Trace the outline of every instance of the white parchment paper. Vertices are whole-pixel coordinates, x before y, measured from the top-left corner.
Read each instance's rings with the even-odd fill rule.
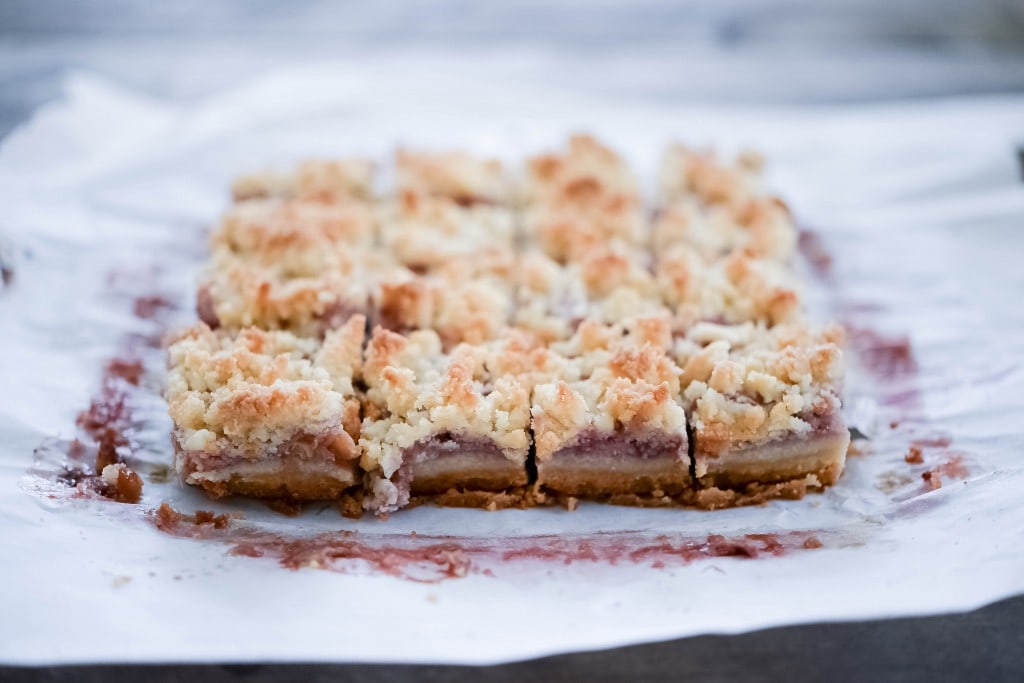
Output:
[[[1024,590],[1024,427],[1024,196],[1013,149],[1024,140],[1024,98],[1011,98],[850,107],[747,109],[634,104],[460,77],[329,65],[279,72],[202,103],[188,106],[152,100],[82,73],[68,78],[65,98],[44,108],[0,147],[0,237],[13,257],[14,282],[0,291],[0,515],[4,554],[0,569],[0,662],[28,664],[123,661],[351,661],[485,663],[706,633],[729,633],[798,622],[871,618],[965,610]],[[158,323],[132,316],[132,296],[156,291],[186,306],[167,315],[185,324],[205,230],[225,205],[227,183],[235,173],[312,156],[367,154],[384,160],[396,144],[464,147],[513,159],[558,143],[567,132],[583,128],[605,137],[627,155],[650,185],[662,145],[673,138],[730,150],[752,144],[768,154],[771,179],[833,258],[830,269],[806,274],[818,317],[842,320],[854,330],[846,401],[849,420],[865,435],[839,484],[822,495],[727,511],[651,510],[596,506],[494,512],[419,508],[381,520],[346,520],[326,506],[289,519],[253,503],[212,502],[156,475],[170,461],[169,426],[159,394],[161,353],[146,350],[147,374],[136,397],[135,461],[147,482],[139,506],[68,497],[40,471],[36,447],[76,436],[75,417],[97,391],[102,367],[133,336],[159,334]],[[440,536],[499,546],[559,547],[552,539],[697,539],[797,532],[812,535],[823,547],[761,556],[649,562],[622,558],[508,560],[481,556],[465,577],[428,584],[390,575],[358,561],[338,563],[337,571],[282,568],[277,557],[238,557],[227,540],[180,538],[158,532],[144,514],[166,500],[181,510],[242,511],[239,529],[294,538],[348,530],[376,546]],[[903,457],[916,439],[925,463],[909,465]],[[932,491],[920,475],[936,467],[943,486]],[[907,337],[912,357],[893,355]]]

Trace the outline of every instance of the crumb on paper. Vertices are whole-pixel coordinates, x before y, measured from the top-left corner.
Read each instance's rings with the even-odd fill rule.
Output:
[[[907,454],[904,455],[904,460],[909,464],[919,464],[923,463],[923,456],[922,449],[917,446],[911,446]]]
[[[137,503],[141,500],[143,485],[141,477],[122,463],[107,464],[102,470],[102,477],[105,487],[103,492],[105,496],[118,502],[129,503]]]
[[[125,575],[120,575],[113,578],[111,584],[114,589],[119,588],[127,584],[132,581],[132,577]]]

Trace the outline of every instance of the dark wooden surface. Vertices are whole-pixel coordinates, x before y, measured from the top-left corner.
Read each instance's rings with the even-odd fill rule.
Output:
[[[810,0],[587,3],[564,0],[476,3],[453,0],[362,4],[321,0],[142,3],[129,1],[0,0],[0,136],[7,134],[41,104],[59,96],[60,77],[70,68],[88,68],[151,94],[186,100],[201,97],[274,67],[318,59],[417,61],[424,55],[473,64],[499,78],[540,78],[560,86],[622,97],[668,100],[827,102],[1024,92],[1024,3],[1019,0]],[[945,680],[1024,681],[1024,598],[1014,598],[965,615],[778,628],[739,636],[702,637],[483,668],[352,665],[240,665],[0,669],[1,681],[337,681],[494,681],[739,680],[928,681]]]
[[[707,636],[596,652],[578,653],[492,667],[361,665],[254,665],[73,667],[21,670],[0,668],[0,680],[15,683],[31,681],[72,681],[93,682],[146,680],[156,683],[186,682],[191,683],[250,681],[356,681],[472,683],[540,681],[560,682],[589,681],[593,682],[674,680],[692,682],[773,681],[895,681],[909,683],[943,681],[1015,682],[1024,681],[1024,600],[1015,598],[969,614],[860,623],[813,625],[773,629],[737,636]]]

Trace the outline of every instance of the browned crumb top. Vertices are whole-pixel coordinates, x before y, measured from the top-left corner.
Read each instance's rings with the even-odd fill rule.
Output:
[[[229,451],[256,458],[304,430],[308,431],[341,425],[354,409],[357,416],[359,407],[353,382],[361,376],[361,349],[366,319],[356,315],[343,327],[328,333],[322,343],[285,332],[246,328],[236,335],[212,331],[202,323],[181,332],[170,346],[166,395],[177,430],[176,437],[182,450],[215,453]]]

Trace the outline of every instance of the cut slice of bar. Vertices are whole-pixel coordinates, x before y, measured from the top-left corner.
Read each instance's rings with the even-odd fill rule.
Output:
[[[303,249],[293,248],[242,256],[223,248],[215,251],[201,282],[197,299],[197,311],[201,320],[213,328],[239,329],[250,326],[291,331],[304,336],[322,337],[326,331],[338,327],[355,315],[365,315],[369,306],[369,283],[364,271],[365,260],[359,251],[331,245],[322,245]]]
[[[535,349],[526,335],[514,332],[482,345],[460,345],[447,354],[442,351],[441,340],[434,331],[422,330],[403,335],[376,327],[366,350],[364,375],[368,388],[362,431],[363,467],[369,472],[364,506],[377,513],[387,513],[407,505],[411,497],[439,495],[448,492],[507,492],[528,484],[526,464],[529,451],[529,377],[544,351]]]
[[[636,320],[632,329],[586,319],[570,341],[551,347],[558,360],[548,378],[534,386],[531,409],[539,487],[544,491],[561,495],[613,500],[635,497],[663,502],[686,493],[691,485],[685,413],[679,399],[679,369],[668,354],[671,340],[668,316]]]
[[[170,344],[166,396],[174,426],[173,439],[176,451],[175,467],[186,483],[201,486],[210,496],[239,495],[300,500],[333,499],[360,481],[359,450],[360,403],[353,383],[360,377],[365,320],[357,315],[341,328],[328,333],[323,342],[297,337],[287,332],[266,332],[251,327],[234,334],[212,331],[202,323],[184,331]]]
[[[708,261],[694,248],[683,242],[661,251],[656,267],[656,275],[664,301],[674,315],[676,332],[683,331],[701,321],[725,323],[762,322],[771,325],[800,320],[803,315],[799,285],[792,273],[783,265],[773,260],[753,258],[742,251],[736,251],[723,258]]]
[[[751,324],[732,326],[701,323],[677,342],[676,357],[682,368],[683,397],[689,406],[693,431],[696,475],[703,486],[724,489],[758,491],[775,484],[798,482],[803,487],[818,488],[835,483],[843,468],[849,436],[840,412],[840,393],[843,374],[842,329],[834,325],[816,333],[801,324],[782,325],[769,329]]]
[[[758,152],[748,151],[740,153],[732,164],[721,161],[713,151],[693,149],[681,144],[674,144],[667,147],[663,157],[659,177],[661,196],[666,202],[681,199],[695,199],[706,205],[727,204],[737,205],[751,198],[765,195],[761,173],[764,159]]]
[[[396,184],[399,194],[409,191],[446,198],[465,206],[480,204],[509,205],[514,202],[514,185],[498,159],[479,157],[460,151],[426,152],[414,152],[400,148],[395,154]]]
[[[273,197],[289,198],[326,203],[345,203],[354,200],[366,200],[372,198],[375,164],[367,159],[348,158],[331,160],[307,160],[298,164],[294,171],[285,173],[267,172],[238,176],[232,184],[232,196],[236,202]]]

